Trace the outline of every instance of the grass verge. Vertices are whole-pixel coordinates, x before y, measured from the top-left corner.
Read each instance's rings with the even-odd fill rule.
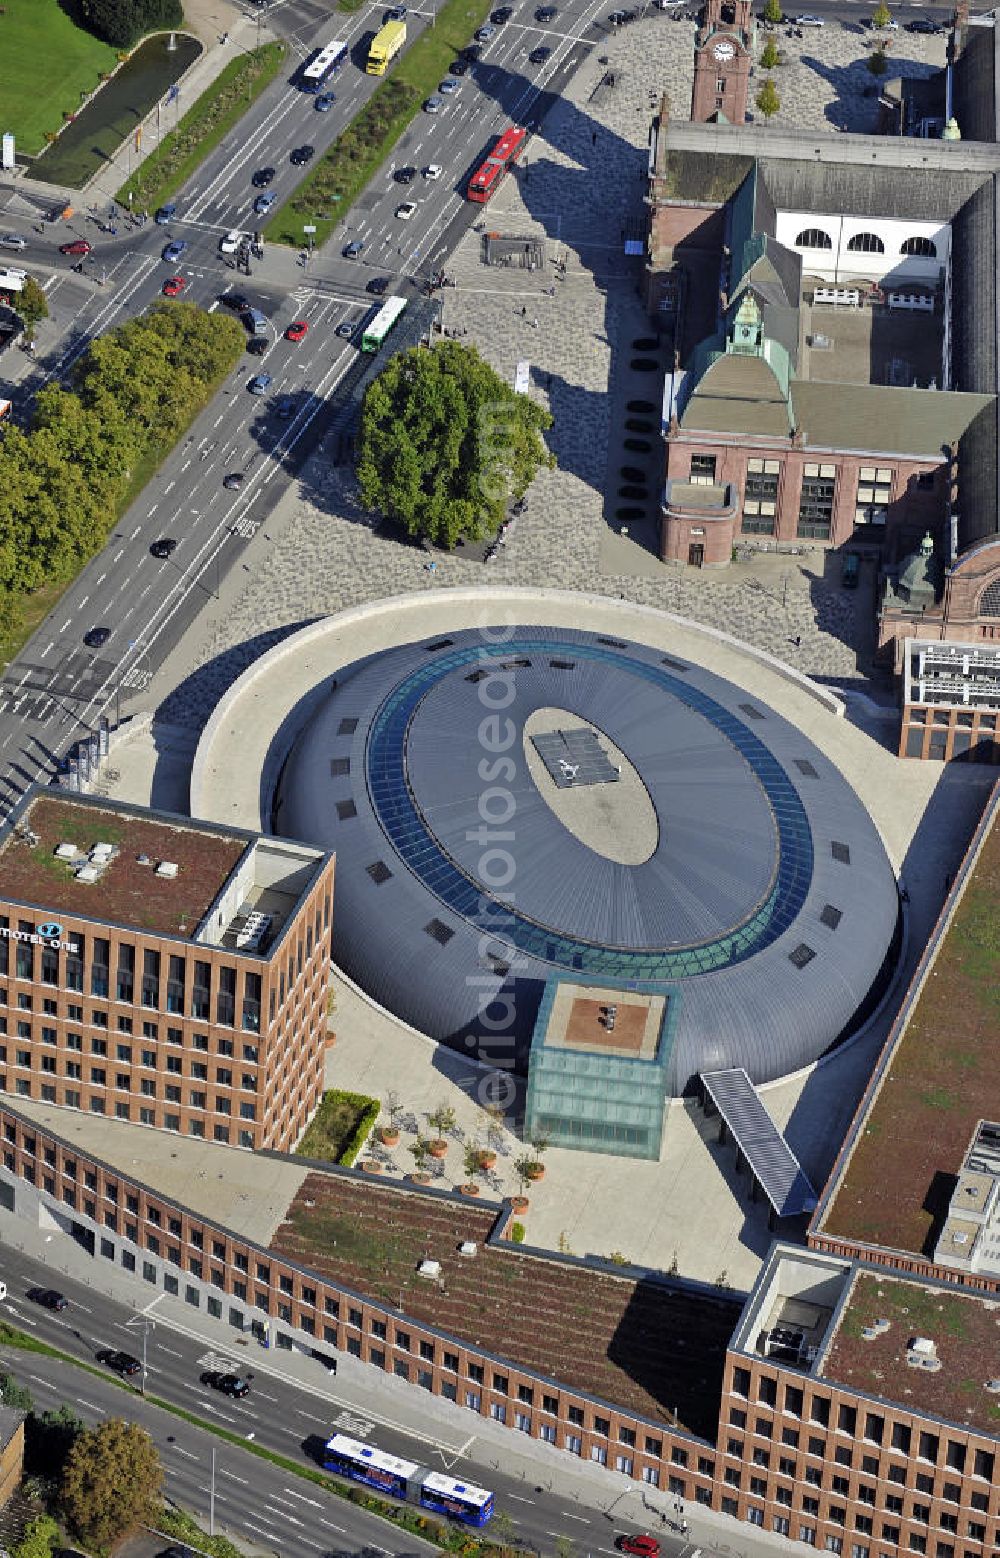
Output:
[[[188,1512],[177,1507],[164,1505],[159,1517],[153,1534],[184,1544],[198,1553],[208,1554],[212,1558],[245,1558],[240,1549],[226,1537],[220,1535],[210,1536]]]
[[[240,55],[231,61],[136,172],[118,190],[116,200],[125,206],[131,196],[133,210],[152,212],[180,188],[196,170],[205,157],[239,121],[253,102],[278,73],[286,54],[285,44],[277,42],[264,45],[257,51]]]
[[[329,1090],[324,1093],[320,1106],[296,1150],[297,1154],[310,1159],[328,1161],[347,1167],[353,1164],[380,1111],[379,1100],[360,1094],[339,1090]]]
[[[316,226],[315,245],[322,244],[385,159],[444,75],[450,63],[489,13],[490,0],[447,0],[438,13],[435,25],[421,34],[330,148],[289,201],[280,207],[264,231],[268,240],[298,246],[303,242],[303,224]]]
[[[0,1321],[0,1345],[15,1347],[21,1350],[62,1359],[66,1356],[57,1349],[26,1333],[21,1332],[5,1321]]]

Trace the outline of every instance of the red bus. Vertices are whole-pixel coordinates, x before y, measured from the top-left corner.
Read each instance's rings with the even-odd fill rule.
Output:
[[[490,198],[508,170],[520,157],[527,140],[527,131],[522,128],[513,127],[507,129],[496,143],[483,163],[471,177],[467,189],[467,199],[474,202],[485,204]]]

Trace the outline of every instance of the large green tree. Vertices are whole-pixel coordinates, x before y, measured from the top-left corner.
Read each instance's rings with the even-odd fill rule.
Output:
[[[29,339],[33,336],[34,328],[40,320],[48,317],[49,311],[46,295],[35,279],[29,276],[17,298],[16,310],[26,326],[26,332]]]
[[[474,541],[497,533],[511,500],[523,496],[539,468],[555,464],[541,437],[553,421],[549,413],[526,394],[517,394],[472,348],[444,340],[432,349],[418,348],[396,355],[365,393],[358,440],[357,475],[364,504],[405,527],[408,533],[451,548],[461,536]]]
[[[89,1547],[109,1548],[140,1523],[151,1522],[159,1506],[162,1470],[155,1447],[147,1433],[137,1424],[109,1418],[77,1436],[65,1463],[60,1492],[60,1506],[75,1535]]]
[[[183,22],[182,0],[76,0],[75,9],[83,25],[90,31],[117,47],[128,47],[145,33],[163,27],[177,27]]]

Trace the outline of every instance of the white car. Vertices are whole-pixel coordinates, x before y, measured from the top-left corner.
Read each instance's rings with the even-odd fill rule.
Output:
[[[434,164],[430,164],[423,169],[422,176],[429,181],[437,181],[442,175],[443,170],[441,165]]]
[[[810,14],[805,14],[794,17],[794,25],[799,27],[822,28],[826,25],[824,19],[818,16]]]
[[[245,235],[240,231],[232,230],[219,240],[219,252],[223,255],[229,255],[237,253]]]
[[[413,201],[406,201],[398,206],[395,211],[396,218],[405,221],[410,220],[417,210],[417,203]]]

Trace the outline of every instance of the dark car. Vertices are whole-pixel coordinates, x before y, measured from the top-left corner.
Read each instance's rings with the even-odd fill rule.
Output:
[[[248,1396],[250,1388],[249,1384],[238,1376],[227,1372],[212,1370],[203,1372],[200,1377],[201,1383],[237,1399]]]
[[[253,336],[248,341],[246,351],[252,355],[263,356],[267,351],[270,343],[267,337],[261,336]]]
[[[61,1311],[68,1307],[68,1300],[56,1290],[33,1287],[27,1294],[28,1299],[52,1311]]]
[[[491,21],[497,25],[504,25],[509,21],[513,13],[512,7],[507,6],[502,6],[491,13]]]
[[[276,171],[274,167],[264,167],[255,171],[251,180],[253,187],[260,189],[265,189],[273,182]]]
[[[375,277],[368,282],[366,290],[370,294],[379,296],[383,296],[388,289],[390,282],[389,278],[383,277]]]
[[[263,215],[270,211],[277,201],[277,194],[273,191],[268,191],[257,196],[253,203],[254,214]]]
[[[940,29],[940,24],[930,20],[921,18],[906,23],[904,28],[912,33],[931,35],[935,35]]]
[[[168,263],[173,263],[178,260],[189,245],[187,241],[183,240],[176,240],[167,244],[162,251],[162,259]]]
[[[110,637],[110,629],[103,627],[96,627],[89,630],[84,636],[83,641],[86,646],[92,648],[99,648],[106,644]]]
[[[547,23],[553,20],[557,14],[557,7],[549,5],[536,9],[535,18],[539,23]]]
[[[177,541],[172,538],[161,538],[153,543],[150,547],[150,552],[153,557],[160,559],[166,559],[172,556],[177,546]]]
[[[535,49],[530,53],[529,58],[530,63],[535,64],[542,64],[548,59],[552,52],[551,48],[542,46]]]
[[[228,490],[236,490],[241,487],[245,479],[245,474],[241,472],[233,472],[226,475],[223,481],[223,487]]]
[[[396,170],[393,176],[394,180],[399,184],[408,185],[414,180],[417,174],[417,170],[415,166],[407,165]]]
[[[365,246],[364,240],[357,239],[351,241],[342,249],[342,257],[353,259],[359,257]]]
[[[168,225],[176,214],[177,206],[175,202],[168,202],[160,207],[156,212],[155,217],[155,223],[158,225]]]
[[[296,408],[296,402],[293,396],[282,396],[274,405],[273,409],[276,416],[282,420],[287,420],[294,416]]]
[[[117,1349],[105,1348],[96,1353],[97,1361],[124,1377],[133,1377],[141,1372],[142,1366],[139,1360],[133,1356]]]
[[[79,239],[61,245],[59,251],[61,254],[75,256],[84,256],[89,255],[92,251],[92,246],[87,240]]]
[[[293,150],[290,155],[290,161],[292,165],[299,166],[304,165],[310,161],[315,153],[315,147],[307,143]]]
[[[251,307],[250,300],[243,294],[236,292],[228,292],[221,296],[220,301],[228,308],[241,312],[245,311]]]
[[[329,92],[318,96],[315,101],[315,110],[322,113],[330,112],[336,100],[335,93]]]
[[[475,63],[480,60],[482,53],[482,47],[478,44],[474,43],[465,47],[461,52],[461,57],[470,63]]]
[[[355,326],[350,320],[345,320],[338,325],[335,332],[336,336],[343,338],[351,338],[355,331]]]
[[[456,59],[449,67],[449,74],[458,77],[464,77],[468,71],[468,62],[463,59]]]

